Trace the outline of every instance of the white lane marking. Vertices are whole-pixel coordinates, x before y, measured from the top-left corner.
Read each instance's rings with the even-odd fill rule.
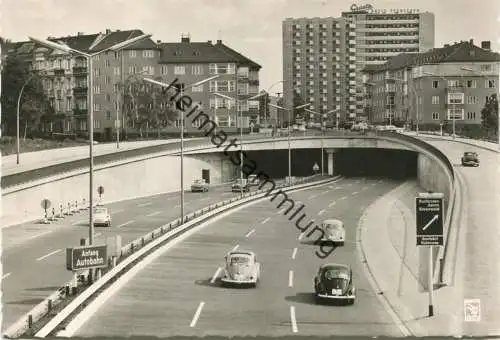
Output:
[[[173,207],[175,208],[180,208],[180,206],[182,205],[178,204]]]
[[[380,180],[377,182],[381,183],[384,181]]]
[[[296,201],[297,206],[302,204],[302,202],[300,201]]]
[[[317,195],[313,195],[309,196],[307,200],[309,200],[317,197]]]
[[[94,234],[94,237],[97,237],[103,235],[101,233],[98,233]]]
[[[285,208],[277,212],[278,215],[282,214],[288,209]]]
[[[335,190],[339,190],[343,188],[342,186],[339,186],[334,189]]]
[[[360,183],[362,181],[360,180],[356,180],[355,184],[356,183]]]
[[[205,305],[205,302],[201,301],[199,305],[191,322],[190,327],[194,327],[196,324],[199,318],[204,305]]]
[[[302,232],[299,236],[298,240],[302,240],[303,236],[304,238],[305,232]]]
[[[7,273],[2,276],[2,280],[3,280],[11,275],[11,273]]]
[[[152,213],[151,213],[145,216],[150,217],[151,217],[159,214],[163,212],[164,211],[157,211]]]
[[[356,191],[351,194],[354,195],[358,194],[358,192]]]
[[[32,236],[28,238],[27,239],[27,240],[31,240],[45,235],[50,233],[54,231],[50,230],[48,231],[46,231],[42,233]]]
[[[296,257],[296,256],[298,249],[296,248],[294,248],[292,254],[292,259],[295,259]]]
[[[270,219],[270,217],[268,217],[262,221],[261,224],[263,224],[267,223]]]
[[[324,194],[330,192],[330,190],[326,190],[321,193]]]
[[[344,196],[340,198],[340,200],[344,200],[348,197],[346,196]]]
[[[74,226],[85,223],[87,220],[80,220],[78,221],[77,221],[71,224]]]
[[[135,222],[135,220],[131,220],[129,221],[124,223],[117,226],[117,228],[119,228],[130,224]]]
[[[354,183],[351,183],[347,184],[347,186],[352,186],[353,184]]]
[[[331,207],[337,203],[334,201],[332,202],[327,206],[330,207]]]
[[[361,189],[364,190],[368,189],[368,187],[366,186]]]
[[[290,314],[292,329],[293,332],[296,333],[298,332],[298,329],[296,319],[295,308],[294,306],[290,306]]]
[[[233,247],[232,251],[236,251],[239,247],[239,245],[237,245]]]
[[[212,278],[210,282],[213,284],[219,275],[222,269],[221,267],[218,267]]]
[[[289,272],[289,287],[293,287],[293,272],[291,269]]]
[[[373,183],[370,185],[374,186],[378,183]]]
[[[115,214],[125,211],[123,209],[119,209],[119,210],[112,211],[111,214]]]
[[[147,206],[152,204],[152,202],[146,202],[148,203],[143,203],[138,205],[138,207],[142,207]]]
[[[252,229],[252,230],[248,232],[245,236],[245,237],[249,237],[251,235],[255,232],[255,229]]]
[[[61,251],[61,249],[57,249],[57,250],[51,252],[36,259],[36,261],[40,261],[44,259]]]
[[[319,211],[318,215],[322,215],[325,211],[324,209],[320,211]]]

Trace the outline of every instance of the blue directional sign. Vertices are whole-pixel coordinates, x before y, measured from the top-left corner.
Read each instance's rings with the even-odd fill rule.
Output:
[[[441,193],[420,193],[416,200],[416,232],[417,238],[416,242],[417,246],[443,246],[444,242],[443,235],[443,201],[444,195]]]

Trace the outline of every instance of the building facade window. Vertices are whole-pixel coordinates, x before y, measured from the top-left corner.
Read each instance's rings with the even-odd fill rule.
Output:
[[[109,92],[108,94],[107,92],[105,96],[106,100],[107,101],[109,102],[111,99]]]
[[[155,56],[155,54],[153,50],[144,50],[143,53],[143,58],[154,58]]]
[[[100,104],[98,103],[94,103],[94,111],[100,111]]]
[[[134,50],[130,50],[129,53],[129,58],[135,58],[137,55],[136,51]]]
[[[100,120],[96,119],[94,119],[94,129],[99,129],[101,128],[101,124]]]
[[[230,80],[229,82],[228,80],[228,92],[235,92],[236,89],[235,85],[235,81],[234,80]]]
[[[447,119],[450,120],[463,120],[464,118],[464,109],[462,108],[451,108],[449,109],[448,110],[448,115]]]
[[[192,74],[195,75],[201,75],[205,74],[203,72],[203,65],[192,65]]]
[[[228,66],[227,73],[230,74],[235,74],[236,70],[236,65],[233,63],[229,63]]]
[[[120,68],[118,67],[113,67],[113,75],[118,76],[120,75]]]
[[[185,66],[181,65],[178,65],[174,66],[174,74],[177,75],[184,75],[185,73]]]
[[[193,86],[192,88],[192,92],[203,92],[203,84],[197,86]]]
[[[160,71],[162,75],[167,75],[168,73],[168,66],[166,65],[161,65],[161,67]]]
[[[213,75],[217,74],[217,64],[213,63],[212,63],[210,64],[209,65],[209,74]]]
[[[467,120],[475,120],[476,118],[476,112],[467,112]]]
[[[110,60],[106,60],[105,63],[105,67],[110,67]]]
[[[111,120],[111,112],[108,110],[106,113],[106,118],[107,120]]]
[[[467,80],[467,88],[476,88],[477,86],[477,81],[475,80]]]
[[[439,112],[432,112],[432,119],[435,120],[439,120]]]
[[[434,88],[438,88],[439,86],[439,81],[435,80],[433,81],[432,82],[432,87]]]
[[[115,93],[119,91],[119,84],[113,84],[113,90]]]
[[[467,96],[467,104],[478,104],[479,102],[479,101],[477,96]]]
[[[439,105],[439,96],[432,96],[432,104],[435,105]]]
[[[94,85],[93,90],[95,95],[96,94],[100,94],[100,85]]]
[[[485,85],[486,88],[495,88],[495,80],[486,80]]]

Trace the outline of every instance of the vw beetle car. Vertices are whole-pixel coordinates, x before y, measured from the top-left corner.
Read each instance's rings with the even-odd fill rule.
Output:
[[[316,301],[318,303],[326,300],[341,301],[347,302],[347,304],[354,304],[356,297],[356,291],[352,276],[352,268],[348,265],[331,263],[321,265],[315,278],[314,279],[314,286]]]
[[[260,182],[260,180],[258,176],[254,174],[252,174],[248,176],[247,181],[250,186],[259,186]]]
[[[94,219],[94,226],[97,226],[102,225],[106,227],[110,227],[111,225],[111,216],[109,211],[107,208],[100,206],[96,206],[93,211]]]
[[[196,179],[191,186],[191,192],[208,192],[209,188],[208,183],[204,182],[206,181],[202,179]]]
[[[221,281],[222,285],[251,285],[256,288],[260,279],[260,263],[256,261],[256,254],[250,251],[230,251],[225,257],[226,262]]]
[[[464,152],[463,157],[462,155],[461,162],[462,166],[472,166],[476,167],[479,166],[479,162],[478,155],[476,152]]]
[[[241,190],[244,192],[249,192],[250,190],[250,186],[247,180],[246,179],[240,180],[242,179],[238,179],[235,181],[236,182],[232,184],[231,189],[232,192],[240,192]]]
[[[323,221],[321,226],[323,231],[323,236],[321,242],[327,242],[329,241],[334,243],[335,245],[344,246],[345,238],[345,231],[343,222],[339,220],[335,219],[330,219]]]

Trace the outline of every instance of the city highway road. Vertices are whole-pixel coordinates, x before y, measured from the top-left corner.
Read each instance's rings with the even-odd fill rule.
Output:
[[[318,222],[328,218],[339,218],[345,222],[347,240],[344,247],[337,247],[330,256],[322,259],[314,253],[323,254],[318,246],[311,244],[320,235],[316,231],[310,238],[303,234],[276,208],[277,202],[263,201],[239,210],[212,223],[173,246],[152,263],[143,269],[108,300],[73,336],[126,336],[136,335],[166,337],[171,336],[203,336],[207,335],[236,336],[274,336],[296,334],[301,335],[378,335],[401,336],[401,331],[379,301],[366,276],[355,243],[357,225],[364,209],[375,200],[401,183],[387,180],[350,178],[335,183],[290,194],[294,200],[304,202],[306,216],[300,226],[305,226],[312,218]],[[338,262],[352,265],[354,278],[357,288],[357,302],[351,306],[316,305],[313,298],[313,278],[320,264],[327,262]],[[224,255],[232,249],[254,250],[262,267],[261,284],[255,289],[221,288],[214,279],[219,267],[223,265]]]
[[[88,238],[88,210],[49,225],[25,224],[2,229],[2,247],[3,275],[2,282],[3,304],[3,330],[62,285],[72,278],[72,273],[66,270],[66,247],[79,246],[80,238]],[[112,228],[95,227],[96,234],[95,243],[105,243],[105,237],[121,235],[122,239],[122,246],[150,231],[175,219],[180,216],[180,193],[178,192],[116,203],[108,205],[112,214]],[[240,193],[230,193],[230,184],[215,186],[207,193],[197,193],[185,192],[185,214],[189,213],[214,203],[234,197]]]
[[[500,196],[498,153],[473,146],[447,141],[438,141],[434,139],[425,140],[444,152],[463,176],[467,190],[468,197],[464,200],[468,207],[467,229],[465,235],[465,249],[461,250],[464,255],[465,266],[463,276],[464,299],[480,299],[481,307],[481,322],[463,322],[463,334],[475,336],[500,335],[500,223],[499,216]],[[479,155],[480,167],[461,167],[460,160],[464,151],[476,151]]]

